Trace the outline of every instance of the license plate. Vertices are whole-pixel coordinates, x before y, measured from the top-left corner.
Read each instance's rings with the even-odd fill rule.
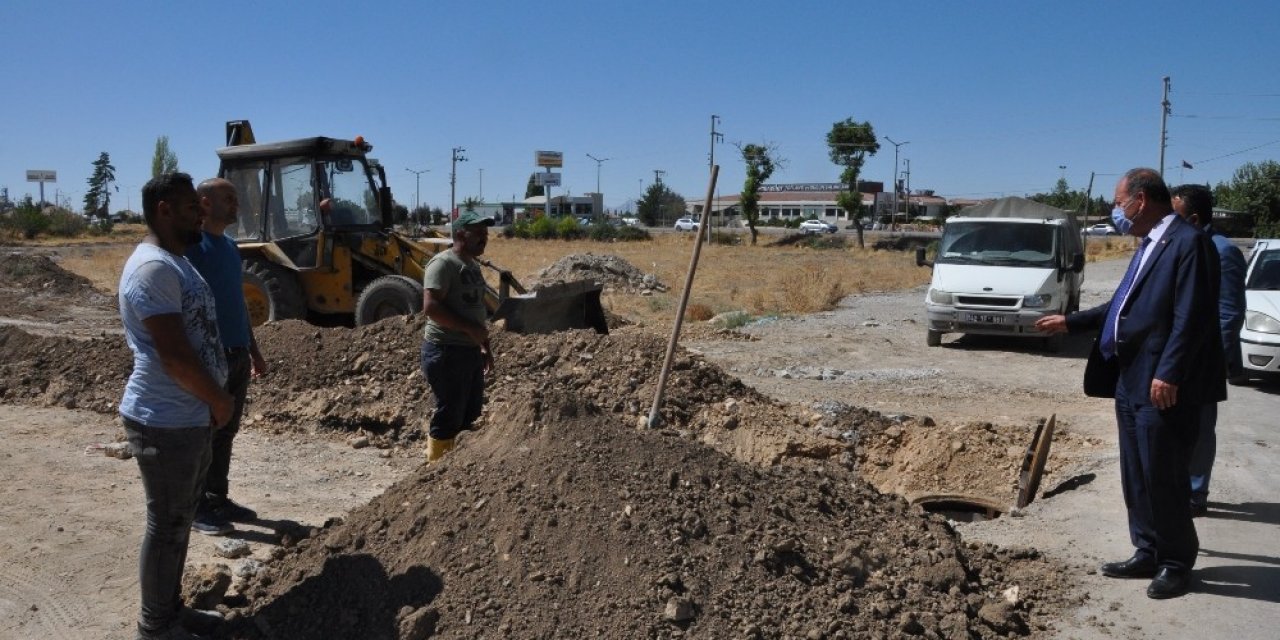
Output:
[[[988,324],[1004,324],[1007,320],[1006,316],[991,314],[984,314],[964,313],[962,319],[963,322]]]

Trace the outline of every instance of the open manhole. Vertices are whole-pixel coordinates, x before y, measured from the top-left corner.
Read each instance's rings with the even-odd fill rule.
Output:
[[[1024,455],[1018,478],[1018,491],[1015,506],[1021,510],[1034,500],[1045,468],[1055,430],[1056,414],[1038,424]],[[1006,511],[1005,506],[991,499],[954,494],[933,494],[916,497],[910,503],[920,506],[926,511],[943,515],[949,519],[958,522],[975,522],[996,519]]]
[[[926,511],[943,515],[949,519],[958,522],[976,522],[994,519],[1000,516],[1004,512],[1005,507],[991,500],[981,498],[950,494],[920,496],[912,500],[912,504],[918,505]]]

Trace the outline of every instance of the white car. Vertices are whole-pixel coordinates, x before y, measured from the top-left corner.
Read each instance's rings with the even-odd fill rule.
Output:
[[[836,225],[815,219],[808,219],[800,223],[799,228],[801,232],[805,234],[818,233],[835,233],[837,229]]]
[[[1261,239],[1256,241],[1249,263],[1246,279],[1246,302],[1245,321],[1240,333],[1242,357],[1245,374],[1255,378],[1265,375],[1280,375],[1280,239]]]
[[[680,231],[693,231],[698,229],[699,223],[690,218],[686,217],[683,217],[675,221],[674,229]]]
[[[1098,223],[1100,224],[1095,224],[1083,230],[1084,235],[1097,236],[1113,236],[1120,235],[1116,229],[1112,225],[1104,223]]]

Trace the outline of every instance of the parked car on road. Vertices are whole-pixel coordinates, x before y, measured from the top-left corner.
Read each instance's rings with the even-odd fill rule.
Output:
[[[675,221],[674,229],[680,231],[693,231],[698,229],[698,223],[691,218],[683,217]]]
[[[1246,300],[1245,321],[1240,333],[1242,362],[1246,376],[1257,377],[1265,375],[1280,376],[1280,239],[1258,239],[1249,259],[1245,289]]]
[[[1083,232],[1085,235],[1098,236],[1115,236],[1120,235],[1119,233],[1112,225],[1104,223],[1099,223],[1086,228]]]
[[[835,233],[837,229],[836,225],[815,219],[809,219],[800,223],[799,228],[801,232],[805,234],[820,233]]]

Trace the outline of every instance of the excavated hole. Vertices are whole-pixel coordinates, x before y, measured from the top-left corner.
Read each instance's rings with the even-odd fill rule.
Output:
[[[1003,508],[991,501],[982,499],[956,495],[935,495],[916,498],[912,503],[918,505],[928,512],[943,515],[951,520],[959,522],[977,522],[990,520],[998,518],[1003,512]]]

